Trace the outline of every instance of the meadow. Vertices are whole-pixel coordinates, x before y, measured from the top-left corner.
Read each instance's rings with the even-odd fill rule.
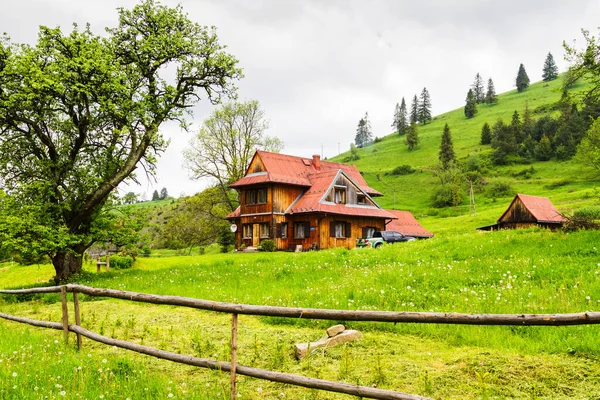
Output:
[[[600,309],[600,231],[565,233],[534,229],[515,231],[450,233],[427,240],[375,249],[336,250],[302,253],[217,254],[183,257],[139,258],[133,269],[96,274],[90,264],[76,281],[90,286],[254,304],[342,309],[492,313],[565,313]],[[485,327],[368,323],[345,324],[364,333],[362,341],[316,353],[301,361],[294,360],[292,344],[320,338],[327,326],[336,322],[241,316],[239,352],[240,364],[393,389],[439,398],[592,398],[600,396],[599,333],[598,326],[554,327]],[[62,390],[69,398],[154,398],[171,396],[181,398],[226,398],[228,376],[151,359],[85,341],[81,353],[61,344],[61,332],[51,332],[4,321],[0,322],[1,398],[60,398]],[[185,354],[227,360],[230,316],[164,306],[159,307],[113,300],[84,298],[82,326],[103,334]],[[54,321],[60,321],[60,306],[57,295],[40,295],[31,299],[3,296],[1,312]],[[345,398],[338,396],[241,377],[239,390],[242,398]],[[40,285],[54,274],[49,265],[30,266],[6,265],[0,269],[0,288]],[[102,366],[105,359],[112,374]]]

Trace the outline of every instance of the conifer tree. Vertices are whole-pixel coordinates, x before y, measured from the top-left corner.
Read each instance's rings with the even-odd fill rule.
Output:
[[[400,107],[399,103],[397,103],[394,110],[394,114],[393,121],[391,126],[395,129],[396,133],[399,133],[399,128],[398,128],[400,117]]]
[[[475,97],[477,103],[483,103],[485,99],[485,97],[483,81],[479,73],[477,73],[475,79],[475,80],[472,86],[472,90]]]
[[[544,81],[550,81],[556,79],[558,75],[558,68],[555,63],[554,59],[551,53],[549,52],[544,63],[542,77]]]
[[[400,106],[397,102],[394,113],[394,120],[392,126],[400,136],[406,134],[408,126],[407,121],[407,115],[406,104],[403,96]]]
[[[414,95],[411,106],[410,119],[410,123],[418,123],[419,121],[419,103],[417,95]]]
[[[355,142],[356,146],[360,148],[364,147],[368,145],[372,142],[372,133],[370,123],[368,119],[368,113],[366,112],[364,117],[359,120],[359,121],[355,138]]]
[[[160,199],[159,194],[157,190],[154,190],[152,197],[152,201],[158,201]]]
[[[485,145],[490,144],[492,139],[491,130],[489,125],[486,121],[482,127],[481,134],[481,139],[480,144]]]
[[[409,151],[413,151],[419,143],[420,139],[419,140],[418,134],[417,123],[413,121],[411,121],[410,125],[409,125],[407,134],[405,140],[405,144],[409,147]]]
[[[542,161],[546,161],[550,160],[553,154],[553,152],[551,142],[548,136],[544,135],[540,141],[537,147],[537,153],[536,155],[538,160]]]
[[[471,118],[474,117],[477,112],[477,104],[476,97],[472,89],[469,89],[466,99],[466,104],[464,108],[464,113],[467,118]]]
[[[517,144],[521,144],[523,142],[524,138],[522,130],[522,123],[520,119],[520,116],[517,110],[515,110],[512,116],[511,121],[510,128],[515,139]]]
[[[451,164],[456,161],[450,130],[448,124],[445,124],[444,130],[442,135],[439,155],[439,159],[444,170],[448,169]]]
[[[418,112],[419,121],[424,124],[432,120],[431,109],[431,101],[430,96],[426,88],[424,87],[420,97]]]
[[[530,81],[523,64],[521,63],[519,68],[518,73],[516,80],[516,85],[518,92],[521,92],[525,90],[529,85]]]
[[[496,93],[494,84],[491,77],[488,80],[487,91],[485,97],[485,103],[490,104],[494,104],[498,101]]]

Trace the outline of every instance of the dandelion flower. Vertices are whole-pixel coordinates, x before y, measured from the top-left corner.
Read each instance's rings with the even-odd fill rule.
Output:
[[[13,377],[17,377],[18,374],[15,372],[13,372],[12,375]]]
[[[60,395],[64,397],[66,395],[66,391],[63,391],[59,392]]]

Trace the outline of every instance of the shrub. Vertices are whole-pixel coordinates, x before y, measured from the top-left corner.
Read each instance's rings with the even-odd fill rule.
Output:
[[[373,142],[374,143],[378,143],[383,141],[383,138],[375,137],[375,138]]]
[[[589,206],[582,208],[579,210],[575,211],[574,216],[581,217],[586,217],[593,220],[600,220],[600,206]]]
[[[493,198],[510,196],[514,194],[514,191],[510,184],[504,181],[498,181],[490,183],[487,187],[486,192],[487,196]]]
[[[276,249],[276,245],[275,241],[271,239],[267,239],[262,241],[259,246],[262,251],[270,252],[274,252]]]
[[[110,257],[110,268],[119,269],[128,269],[132,267],[134,262],[133,258],[130,256],[119,256],[115,255]]]
[[[414,170],[410,165],[400,165],[402,166],[398,166],[391,171],[390,173],[386,173],[386,175],[407,175],[416,172],[415,168]]]
[[[151,255],[152,251],[150,247],[151,246],[146,245],[141,248],[141,255],[146,257]]]

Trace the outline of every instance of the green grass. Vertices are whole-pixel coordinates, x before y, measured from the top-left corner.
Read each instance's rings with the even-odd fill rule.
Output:
[[[549,82],[536,82],[520,94],[515,90],[500,95],[496,105],[478,105],[478,113],[473,119],[466,119],[462,108],[436,116],[430,124],[418,126],[421,143],[418,149],[411,152],[404,143],[404,138],[394,134],[383,137],[382,141],[358,150],[361,159],[352,162],[363,174],[370,186],[382,192],[385,196],[377,199],[380,206],[412,211],[415,215],[448,216],[467,214],[469,206],[443,210],[431,209],[430,200],[433,190],[439,183],[432,171],[438,160],[441,137],[445,123],[449,125],[457,158],[462,161],[471,155],[485,155],[491,152],[490,145],[479,145],[482,124],[487,121],[492,126],[500,117],[508,124],[515,109],[522,116],[527,103],[534,120],[548,113],[547,108],[560,99],[562,78]],[[486,176],[488,181],[504,180],[513,186],[514,194],[521,193],[549,197],[565,210],[582,207],[581,196],[600,186],[600,176],[573,161],[547,161],[521,165],[494,167]],[[410,175],[396,176],[388,174],[399,165],[409,165],[418,171]],[[481,211],[496,205],[483,193],[476,193],[476,200]],[[536,171],[526,179],[514,174],[532,167]],[[571,91],[576,92],[586,87],[586,83],[578,83]],[[344,153],[331,160],[342,161],[350,154]],[[559,187],[554,186],[563,181],[569,182]],[[495,217],[483,224],[495,222]]]
[[[305,253],[219,254],[183,257],[139,258],[134,269],[96,274],[88,271],[76,280],[91,286],[254,304],[345,309],[487,313],[561,313],[600,309],[600,232],[555,233],[536,229],[516,231],[449,233],[427,240],[375,249],[335,250]],[[293,343],[319,339],[329,322],[241,316],[240,325],[240,363],[299,374],[389,388],[441,398],[587,398],[600,396],[599,326],[554,327],[485,327],[368,323],[348,323],[365,334],[362,340],[349,346],[326,350],[300,362],[293,358]],[[185,354],[227,360],[230,316],[179,308],[132,304],[122,301],[83,298],[83,326],[100,333]],[[118,356],[156,371],[163,379],[200,387],[226,385],[227,378],[118,351]],[[4,295],[1,311],[39,319],[60,321],[60,308],[57,295],[44,295],[31,302],[16,302]],[[242,378],[240,392],[245,397],[314,398],[313,391]],[[33,331],[14,323],[0,322],[0,351],[2,360],[21,347],[3,339],[15,330],[27,340],[36,335],[60,340],[60,332]],[[46,266],[9,267],[0,273],[0,287],[23,287],[35,282],[32,277],[45,271]],[[85,350],[101,361],[114,351],[85,341]],[[46,377],[60,374],[48,367],[35,374]],[[19,373],[34,375],[26,365]],[[73,366],[82,362],[74,352]],[[30,388],[35,383],[29,380],[22,384]],[[319,398],[344,398],[324,394]]]

